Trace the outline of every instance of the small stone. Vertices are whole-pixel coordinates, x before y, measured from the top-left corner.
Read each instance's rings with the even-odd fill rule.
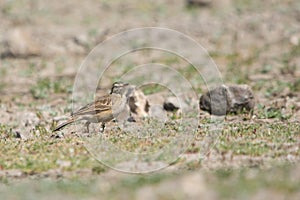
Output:
[[[40,50],[38,46],[34,41],[32,36],[27,32],[18,28],[16,28],[8,32],[6,37],[4,40],[4,44],[5,48],[4,52],[1,52],[1,57],[20,57],[25,58],[31,56],[36,56],[40,54]]]
[[[129,99],[128,103],[130,110],[130,112],[134,115],[138,117],[144,117],[148,116],[149,108],[149,103],[146,97],[142,91],[135,88],[130,91],[128,95]]]
[[[22,176],[23,174],[23,172],[21,170],[17,169],[10,169],[12,170],[7,170],[5,171],[6,173],[7,178],[8,177],[12,177],[17,178]]]
[[[181,107],[179,102],[177,98],[175,97],[168,97],[163,104],[164,109],[167,111],[176,111]]]
[[[87,35],[85,34],[81,34],[76,36],[73,38],[73,40],[76,44],[85,47],[83,48],[87,48],[89,45],[89,40]]]
[[[136,122],[136,120],[131,116],[126,120],[129,122]]]
[[[253,110],[255,104],[254,97],[253,93],[251,89],[248,85],[234,85],[230,86],[222,85],[208,92],[200,97],[200,109],[207,111],[211,114],[216,115],[224,115],[230,113],[237,113],[243,111],[249,111]]]
[[[227,90],[225,86],[220,86],[208,92],[200,97],[200,109],[207,111],[211,114],[216,115],[224,115],[227,113],[227,109],[228,105],[227,102]]]
[[[20,132],[19,131],[15,131],[15,138],[22,138]]]
[[[186,0],[187,7],[188,6],[199,6],[203,7],[211,5],[212,1],[213,0]]]
[[[183,95],[177,97],[173,96],[166,98],[166,99],[163,104],[164,109],[167,111],[172,111],[170,112],[177,111],[186,111],[190,108],[188,107],[192,107],[192,102],[187,103],[187,101],[186,101],[188,97]],[[190,100],[194,98],[190,98],[189,98]]]
[[[52,138],[59,139],[64,137],[64,134],[61,132],[57,132],[59,133],[53,134],[50,136]]]
[[[295,46],[298,46],[300,42],[300,35],[292,35],[290,38],[290,43]]]
[[[247,85],[238,85],[234,86],[229,86],[228,89],[228,96],[227,100],[229,103],[230,108],[229,112],[234,113],[242,111],[249,111],[253,110],[255,104],[254,95],[252,89]]]

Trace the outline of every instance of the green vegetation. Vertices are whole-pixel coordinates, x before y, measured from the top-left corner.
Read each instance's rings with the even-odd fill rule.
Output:
[[[32,86],[30,90],[33,97],[37,99],[42,99],[46,98],[52,93],[70,93],[72,88],[71,82],[65,79],[61,79],[53,81],[48,78],[44,78],[46,79],[39,79],[36,84],[37,85]]]
[[[86,151],[81,139],[73,135],[65,136],[61,139],[55,138],[44,126],[40,125],[36,126],[33,132],[34,138],[27,140],[21,140],[14,137],[9,127],[1,124],[0,129],[1,140],[0,147],[2,156],[0,163],[3,169],[19,169],[27,173],[36,173],[45,171],[52,169],[59,168],[58,160],[62,160],[70,164],[63,170],[72,170],[92,167],[100,164],[93,160],[90,154]],[[300,132],[300,126],[295,123],[278,123],[264,124],[260,123],[250,124],[241,123],[225,124],[222,130],[215,139],[216,143],[211,148],[221,153],[231,152],[235,155],[243,155],[253,157],[268,157],[275,160],[288,155],[300,156],[300,150],[296,148],[297,144],[297,138]],[[134,136],[125,134],[120,130],[116,130],[111,134],[107,135],[108,139],[124,150],[133,152],[135,151],[139,152],[147,149],[153,151],[160,149],[178,137],[178,133],[169,129],[162,129],[161,135],[155,137],[135,138]],[[195,136],[198,142],[211,134],[208,126],[201,128]],[[195,143],[186,150],[187,153],[196,153],[201,152],[202,148],[199,144]],[[94,172],[98,174],[102,172],[102,168],[95,167]],[[207,126],[212,122],[207,121]],[[204,121],[202,119],[202,126]]]
[[[35,139],[26,140],[26,141],[15,138],[10,138],[2,139],[0,144],[1,148],[1,154],[2,154],[0,162],[1,169],[19,169],[27,174],[34,174],[47,171],[51,169],[55,169],[60,168],[66,171],[70,171],[78,169],[87,168],[94,168],[94,172],[98,174],[104,171],[100,164],[97,161],[93,160],[83,145],[79,137],[68,138],[64,138],[64,140],[56,139],[55,137],[51,137],[48,133],[48,136],[36,136]],[[41,129],[42,128],[37,128],[36,132]],[[1,135],[3,134],[1,131]]]
[[[167,90],[167,88],[165,88],[165,87],[158,84],[149,84],[151,85],[143,86],[141,88],[142,90],[145,95],[148,95],[160,92]]]

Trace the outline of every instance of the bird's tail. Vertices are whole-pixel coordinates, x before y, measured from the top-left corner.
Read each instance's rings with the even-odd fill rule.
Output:
[[[70,124],[76,121],[76,119],[72,118],[67,121],[59,125],[54,129],[53,128],[53,132],[57,131]]]

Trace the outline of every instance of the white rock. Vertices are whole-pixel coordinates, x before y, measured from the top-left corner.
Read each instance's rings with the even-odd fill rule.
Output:
[[[8,32],[4,40],[5,48],[4,52],[2,52],[2,56],[27,57],[30,56],[35,56],[40,54],[40,49],[38,45],[33,39],[32,35],[24,30],[17,28],[14,29]]]
[[[300,42],[300,36],[298,35],[294,35],[290,37],[290,43],[296,46],[298,46]]]
[[[135,89],[131,89],[133,90],[129,92],[128,97],[129,95],[129,99],[128,103],[130,108],[131,113],[135,116],[140,117],[146,117],[148,116],[149,108],[149,103],[147,99],[147,98],[142,91],[134,88]]]

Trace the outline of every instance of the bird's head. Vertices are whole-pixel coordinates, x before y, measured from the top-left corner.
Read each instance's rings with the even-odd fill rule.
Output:
[[[127,83],[120,82],[117,82],[113,83],[110,94],[118,94],[122,95],[125,94],[126,90],[127,92],[127,87],[130,85]]]

